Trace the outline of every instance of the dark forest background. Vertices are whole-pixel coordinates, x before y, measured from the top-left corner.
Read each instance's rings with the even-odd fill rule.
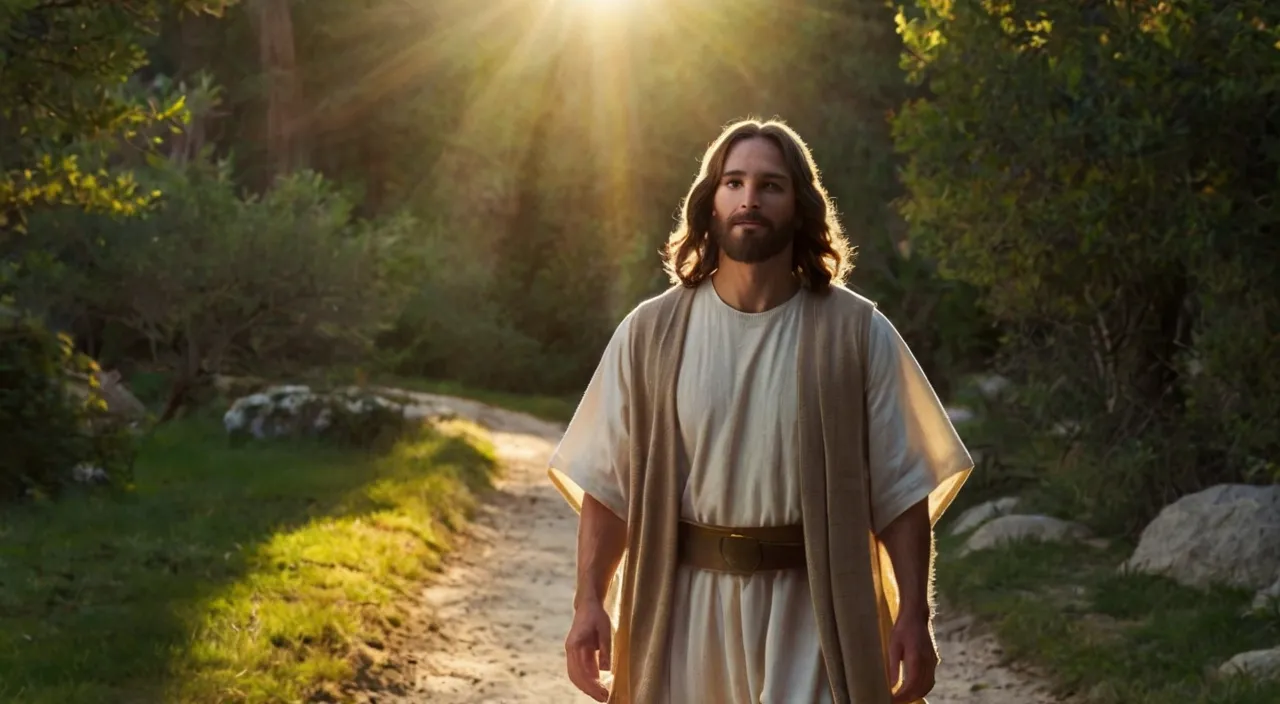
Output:
[[[0,6],[0,286],[8,312],[6,357],[5,413],[31,415],[38,381],[72,356],[47,334],[66,332],[78,352],[137,386],[162,377],[161,414],[193,404],[216,373],[286,379],[321,369],[446,380],[478,389],[575,398],[617,321],[634,303],[666,286],[657,257],[703,149],[725,123],[747,116],[784,118],[809,141],[858,253],[851,287],[878,301],[905,336],[945,400],[980,411],[963,432],[981,459],[974,496],[1024,488],[1096,524],[1132,531],[1174,496],[1221,481],[1275,482],[1280,431],[1280,259],[1277,255],[1279,8],[1259,1],[1094,2],[846,1],[713,3],[659,0],[643,3],[298,0],[188,1],[2,0]]]

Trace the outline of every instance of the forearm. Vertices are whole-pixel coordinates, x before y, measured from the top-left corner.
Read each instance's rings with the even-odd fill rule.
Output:
[[[933,565],[933,538],[926,499],[910,507],[885,528],[880,535],[891,560],[900,596],[900,614],[912,614],[928,619],[931,615],[930,595],[929,591]]]
[[[616,570],[626,546],[626,523],[603,504],[587,494],[584,499],[579,521],[577,548],[577,578],[574,602],[575,608],[583,604],[601,604],[611,579]]]

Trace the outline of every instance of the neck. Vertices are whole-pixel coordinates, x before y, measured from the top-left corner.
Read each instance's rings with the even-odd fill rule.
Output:
[[[787,302],[801,286],[799,279],[791,272],[792,248],[788,248],[769,260],[753,264],[745,264],[731,260],[721,252],[716,270],[710,278],[719,297],[728,305],[738,310],[749,313],[760,313]]]

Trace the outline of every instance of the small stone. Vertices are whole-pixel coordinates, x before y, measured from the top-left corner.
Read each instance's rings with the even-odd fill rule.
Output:
[[[1260,591],[1256,594],[1250,607],[1250,612],[1255,613],[1263,613],[1273,609],[1280,609],[1280,579],[1277,579],[1272,585]]]

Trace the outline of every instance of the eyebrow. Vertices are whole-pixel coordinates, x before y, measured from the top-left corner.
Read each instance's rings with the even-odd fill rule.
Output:
[[[790,179],[787,175],[775,172],[764,172],[759,174],[760,177],[773,179],[783,181],[789,181]],[[743,177],[747,175],[747,172],[740,170],[726,171],[722,176],[722,178],[733,176],[739,177]]]

